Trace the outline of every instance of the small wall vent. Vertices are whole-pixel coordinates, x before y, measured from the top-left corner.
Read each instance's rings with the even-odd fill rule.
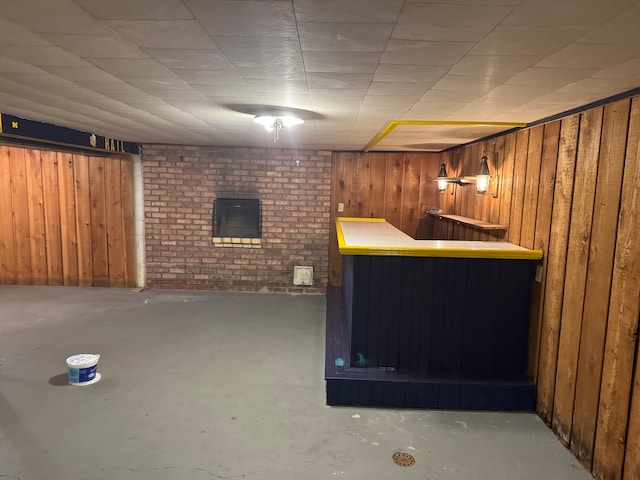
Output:
[[[297,286],[313,286],[313,266],[295,266],[294,269],[293,284]]]

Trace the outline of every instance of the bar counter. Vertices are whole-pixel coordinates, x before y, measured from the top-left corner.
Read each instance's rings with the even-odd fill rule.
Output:
[[[518,259],[537,260],[542,258],[542,250],[531,250],[506,242],[466,241],[444,240],[416,240],[396,228],[381,218],[351,218],[339,217],[336,224],[340,254],[347,255],[400,256],[424,257],[472,258]]]
[[[535,408],[535,386],[526,376],[527,343],[531,285],[534,278],[536,261],[542,258],[541,250],[530,250],[505,242],[414,240],[382,219],[338,218],[336,224],[339,248],[343,258],[343,282],[341,292],[340,335],[331,334],[339,348],[327,349],[327,354],[337,358],[327,360],[327,396],[329,404],[498,410],[531,410]],[[390,388],[365,386],[367,378],[374,382],[392,382],[405,392],[393,398],[404,399],[388,403]],[[340,380],[359,380],[358,384],[339,384]],[[375,391],[388,391],[378,399]],[[331,360],[338,366],[331,369]]]

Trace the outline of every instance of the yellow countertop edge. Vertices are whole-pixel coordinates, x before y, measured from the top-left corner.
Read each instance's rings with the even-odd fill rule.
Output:
[[[486,258],[540,260],[543,256],[542,250],[532,250],[526,249],[520,250],[504,249],[506,250],[494,249],[475,250],[467,248],[442,248],[420,247],[378,246],[362,246],[350,247],[345,245],[344,236],[340,221],[372,222],[385,222],[385,218],[338,217],[336,220],[336,228],[339,252],[344,255],[398,256],[431,257],[466,258]]]
[[[374,218],[352,217],[336,217],[336,228],[339,250],[342,254],[343,249],[347,248],[345,244],[343,232],[341,226],[341,221],[356,222],[375,222],[382,223],[386,222],[386,218]]]
[[[466,258],[514,259],[535,260],[541,260],[544,253],[540,250],[518,250],[480,249],[476,250],[467,248],[449,248],[413,247],[383,246],[368,246],[346,247],[343,242],[340,246],[340,253],[344,255],[396,256],[427,257]]]
[[[381,223],[386,222],[386,218],[370,217],[337,217],[336,222],[344,221],[351,222],[376,222]]]

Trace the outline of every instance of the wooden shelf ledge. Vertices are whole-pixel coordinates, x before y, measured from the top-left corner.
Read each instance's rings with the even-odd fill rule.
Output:
[[[487,222],[463,216],[429,212],[429,215],[439,219],[443,219],[470,226],[470,227],[485,231],[505,231],[508,229],[504,226]]]

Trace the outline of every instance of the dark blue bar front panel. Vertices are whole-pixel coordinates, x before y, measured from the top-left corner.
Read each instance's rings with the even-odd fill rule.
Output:
[[[527,260],[516,260],[382,256],[354,256],[346,264],[346,277],[352,276],[351,299],[345,298],[351,319],[351,366],[387,368],[416,372],[421,375],[507,378],[526,373],[527,340],[531,284],[534,274],[535,262]]]

